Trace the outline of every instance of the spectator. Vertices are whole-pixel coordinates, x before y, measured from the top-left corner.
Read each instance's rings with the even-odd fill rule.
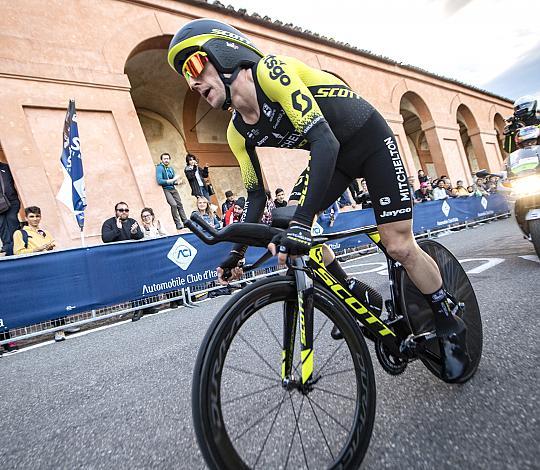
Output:
[[[455,197],[454,194],[454,189],[452,186],[451,181],[449,177],[445,176],[446,177],[442,178],[444,181],[444,186],[447,193],[448,197]]]
[[[322,213],[320,216],[320,220],[324,223],[324,222],[328,223],[330,227],[333,227],[334,223],[338,216],[339,212],[339,205],[337,201],[336,200],[333,204],[324,211]]]
[[[485,190],[485,180],[483,178],[479,177],[476,180],[476,184],[479,189]]]
[[[156,220],[154,212],[152,208],[144,208],[141,212],[142,229],[143,235],[145,239],[151,239],[165,236],[167,235],[166,231],[162,228],[160,220]]]
[[[469,196],[469,192],[467,190],[464,186],[462,180],[458,180],[454,189],[453,192],[454,197],[458,197]]]
[[[187,219],[185,214],[180,196],[177,190],[174,186],[177,185],[180,175],[175,175],[174,167],[170,166],[171,158],[170,153],[162,153],[160,157],[161,163],[156,166],[156,178],[157,182],[163,189],[167,202],[171,208],[171,213],[177,230],[180,230],[184,228],[184,223]]]
[[[228,224],[239,222],[244,210],[245,201],[245,197],[239,197],[235,202],[232,207],[228,210],[225,216],[224,226],[230,225]]]
[[[428,177],[422,169],[421,169],[419,170],[418,171],[418,180],[420,184],[426,182],[428,182],[429,177]]]
[[[128,217],[129,211],[127,203],[123,202],[118,202],[115,207],[115,216],[105,221],[102,226],[102,241],[105,243],[129,240],[141,240],[144,236],[137,222],[133,219]]]
[[[472,185],[467,187],[468,195],[471,197],[480,197],[484,196],[488,194],[485,190],[481,189],[474,183]]]
[[[15,255],[31,253],[37,253],[54,250],[55,246],[55,242],[52,236],[40,227],[42,217],[40,208],[36,206],[25,207],[25,213],[27,225],[14,232],[13,237],[14,246],[13,250]],[[65,331],[61,330],[55,332],[54,340],[57,342],[65,340]],[[65,325],[65,318],[53,319],[53,326],[56,327]],[[78,331],[78,328],[75,328],[70,331],[73,332]]]
[[[197,198],[202,196],[209,200],[210,196],[205,182],[205,178],[208,178],[209,174],[208,163],[202,170],[199,166],[198,158],[194,155],[188,153],[186,156],[186,165],[184,172],[191,187],[191,194]]]
[[[442,178],[437,181],[437,185],[433,190],[432,194],[433,196],[433,200],[437,200],[446,199],[449,197],[445,188],[445,182]]]
[[[16,255],[22,254],[35,253],[46,251],[52,251],[55,247],[55,242],[51,235],[44,230],[40,228],[41,216],[41,208],[34,206],[25,208],[26,222],[27,220],[28,225],[14,232],[13,237],[13,250]]]
[[[201,215],[204,220],[209,224],[214,226],[217,229],[221,228],[221,223],[219,219],[215,213],[212,209],[208,200],[208,199],[200,195],[197,199],[197,210],[192,213]]]
[[[358,201],[361,205],[362,209],[368,208],[372,208],[372,203],[370,197],[365,179],[362,179],[360,185],[362,191],[358,199]]]
[[[18,194],[16,190],[13,178],[9,167],[6,163],[0,162],[0,195],[4,196],[6,201],[9,202],[9,208],[0,213],[0,237],[2,244],[2,250],[8,256],[13,255],[13,234],[19,227],[18,213],[20,209],[20,204]]]
[[[285,194],[283,189],[278,187],[275,191],[276,199],[275,197],[274,203],[276,208],[282,207],[286,207],[287,206],[287,202],[285,199]]]
[[[485,186],[485,189],[487,193],[496,193],[497,191],[498,177],[493,175],[491,175],[488,180]]]
[[[222,219],[223,221],[227,212],[233,205],[235,201],[234,193],[230,190],[229,190],[225,192],[225,196],[226,198],[223,204],[222,205]]]
[[[355,202],[358,202],[357,199],[360,196],[361,192],[358,181],[357,179],[353,179],[353,181],[349,184],[348,188]]]
[[[414,192],[414,200],[416,203],[420,203],[427,202],[433,200],[433,197],[429,189],[429,185],[427,182],[423,182],[421,183],[420,184],[420,188]]]
[[[276,207],[273,200],[272,199],[270,191],[266,191],[266,202],[265,207],[261,221],[264,224],[271,226],[273,218],[272,217],[272,212]]]

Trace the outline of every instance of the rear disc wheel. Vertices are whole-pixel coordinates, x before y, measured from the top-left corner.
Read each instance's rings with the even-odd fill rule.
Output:
[[[421,240],[418,244],[436,263],[439,268],[443,282],[443,287],[456,301],[465,304],[457,315],[463,320],[467,328],[467,348],[471,361],[465,373],[456,383],[463,383],[469,380],[475,373],[481,359],[483,340],[482,324],[480,311],[474,290],[467,275],[459,262],[449,250],[442,245],[432,240]],[[406,272],[402,269],[400,281],[401,303],[402,310],[406,312],[412,332],[416,335],[434,330],[433,311],[423,295],[411,281]],[[422,363],[437,377],[442,378],[441,362],[421,356]],[[437,357],[441,356],[438,341],[431,341],[426,348]]]

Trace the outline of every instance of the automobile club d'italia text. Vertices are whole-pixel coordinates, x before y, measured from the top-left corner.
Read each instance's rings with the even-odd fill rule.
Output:
[[[168,290],[175,288],[180,288],[187,285],[215,278],[217,278],[217,274],[216,270],[209,269],[201,273],[201,272],[189,274],[184,278],[178,276],[167,281],[160,283],[144,284],[142,290],[142,294],[153,293]]]

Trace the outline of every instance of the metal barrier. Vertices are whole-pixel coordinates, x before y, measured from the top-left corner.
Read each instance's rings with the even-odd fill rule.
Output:
[[[33,325],[21,328],[15,328],[0,334],[0,346],[10,343],[28,340],[41,336],[53,334],[58,331],[113,319],[117,317],[121,318],[133,312],[158,306],[172,302],[181,302],[182,306],[193,309],[197,303],[197,297],[202,298],[212,292],[225,288],[216,281],[210,281],[193,288],[187,287],[174,291],[163,293],[140,300],[127,302],[99,309],[67,316]],[[463,228],[467,229],[497,219],[509,217],[511,212],[504,212],[490,217],[477,219],[447,226],[438,230],[429,230],[415,235],[415,238],[431,238],[443,232],[448,232],[454,229]],[[258,279],[284,272],[287,269],[272,266],[247,273],[243,279],[229,283],[234,287],[253,282]],[[378,248],[373,243],[335,252],[338,259],[348,257],[352,259],[377,252]]]

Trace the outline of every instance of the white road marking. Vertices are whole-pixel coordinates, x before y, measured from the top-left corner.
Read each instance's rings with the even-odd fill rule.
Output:
[[[533,255],[525,255],[521,256],[518,256],[521,258],[538,263],[540,263],[540,259],[537,256]]]
[[[353,264],[345,266],[348,275],[358,275],[370,273],[376,273],[383,276],[387,276],[388,274],[387,266],[386,262],[372,262],[370,263],[365,263]],[[467,274],[478,274],[503,262],[505,260],[501,258],[469,258],[459,260],[461,264],[472,262],[480,262],[480,265],[467,271]],[[352,272],[348,272],[350,268],[362,268],[366,267],[368,268]],[[521,256],[526,259],[535,258],[534,261],[540,262],[535,256],[525,257]]]
[[[462,264],[468,262],[474,262],[483,261],[484,263],[477,267],[470,270],[466,271],[467,274],[478,274],[499,264],[505,260],[501,258],[471,258],[469,259],[462,259],[458,261]]]
[[[345,267],[348,270],[352,268],[362,267],[367,266],[376,266],[370,268],[359,271],[351,272],[347,274],[351,275],[364,274],[374,272],[379,272],[383,270],[385,271],[387,270],[387,266],[386,262],[374,262],[370,263],[366,263],[349,265]]]

